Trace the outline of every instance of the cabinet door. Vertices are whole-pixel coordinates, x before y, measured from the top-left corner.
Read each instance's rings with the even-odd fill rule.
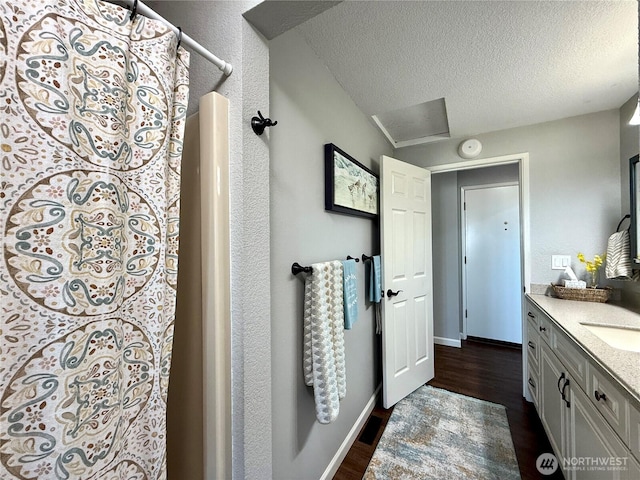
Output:
[[[618,480],[627,479],[631,466],[628,451],[614,432],[580,388],[572,388],[570,394],[570,423],[567,456],[566,461],[571,462],[570,466],[565,466],[567,480]]]
[[[640,478],[640,463],[639,465],[633,457],[629,458],[627,464],[628,462],[627,480],[636,480]]]
[[[530,362],[527,369],[527,377],[528,389],[534,404],[537,410],[539,411],[539,391],[538,386],[540,381],[539,379],[539,375],[536,370]]]
[[[561,390],[567,380],[567,375],[562,366],[545,343],[541,341],[540,362],[539,405],[539,412],[541,412],[541,420],[546,431],[558,461],[562,464],[562,459],[565,455],[565,446],[567,441],[568,413],[567,403],[562,399]],[[564,389],[566,396],[569,387]]]

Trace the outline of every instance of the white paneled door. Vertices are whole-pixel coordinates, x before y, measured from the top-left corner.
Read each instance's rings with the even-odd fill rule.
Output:
[[[520,236],[519,185],[502,185],[464,190],[465,244],[465,300],[467,335],[514,343],[522,343],[521,305],[522,293]]]
[[[383,368],[383,402],[385,409],[390,407],[434,377],[433,310],[431,215],[431,180],[429,171],[382,155],[381,161],[381,233],[383,270],[384,302],[382,320]]]

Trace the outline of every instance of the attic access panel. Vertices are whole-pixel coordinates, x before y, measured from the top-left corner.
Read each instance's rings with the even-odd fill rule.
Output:
[[[396,148],[450,138],[450,134],[446,106],[444,98],[438,99],[372,116],[375,122],[390,142]]]

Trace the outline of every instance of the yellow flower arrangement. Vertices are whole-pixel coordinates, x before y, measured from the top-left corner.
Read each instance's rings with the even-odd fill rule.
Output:
[[[578,253],[577,257],[580,262],[586,264],[586,270],[591,276],[591,288],[597,288],[597,273],[599,269],[602,265],[606,258],[606,254],[599,255],[595,254],[593,261],[586,260],[583,253]]]

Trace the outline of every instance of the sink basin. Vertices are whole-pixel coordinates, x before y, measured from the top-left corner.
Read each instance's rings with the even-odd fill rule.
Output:
[[[614,348],[636,352],[640,352],[640,330],[607,326],[583,324],[582,325],[595,335]]]

